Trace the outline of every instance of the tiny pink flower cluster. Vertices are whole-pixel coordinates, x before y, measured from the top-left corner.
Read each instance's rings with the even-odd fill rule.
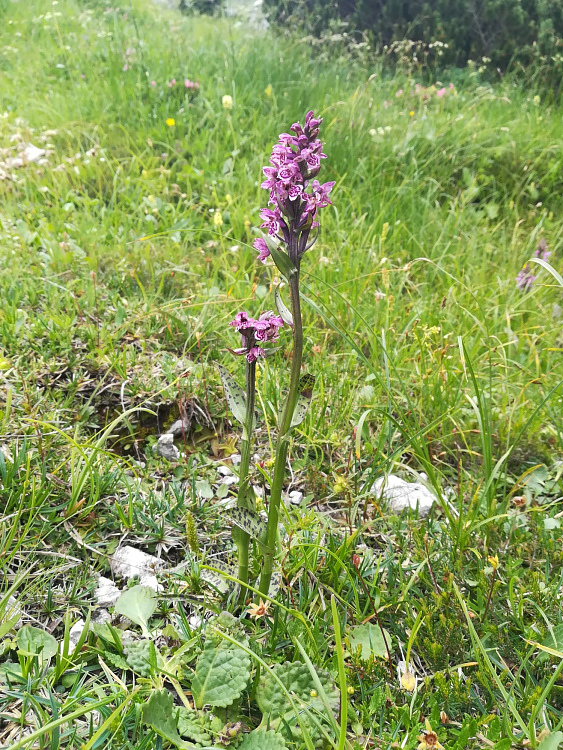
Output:
[[[201,85],[199,82],[190,80],[187,77],[184,81],[184,87],[189,90],[193,90],[196,91],[200,89]],[[166,83],[168,88],[175,88],[178,84],[177,80],[174,78]],[[154,89],[158,85],[156,80],[151,80],[150,84]]]
[[[284,324],[283,319],[270,311],[265,312],[257,319],[251,318],[247,312],[241,310],[230,324],[242,335],[243,341],[243,347],[235,350],[231,350],[234,354],[246,356],[248,362],[254,362],[259,358],[264,357],[268,354],[265,349],[256,342],[265,343],[277,340],[279,337],[279,330]]]

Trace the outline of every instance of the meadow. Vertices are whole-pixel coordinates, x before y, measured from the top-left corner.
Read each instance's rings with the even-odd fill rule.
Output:
[[[536,748],[554,750],[563,745],[563,510],[562,352],[563,289],[547,269],[535,264],[530,285],[516,282],[524,266],[546,242],[554,270],[562,267],[563,109],[544,88],[473,66],[433,75],[417,66],[395,67],[329,40],[320,45],[229,18],[192,17],[139,0],[0,0],[0,748],[145,750],[170,747],[313,748]],[[231,619],[221,611],[234,611],[229,508],[235,483],[239,433],[225,399],[217,362],[242,381],[241,364],[228,350],[240,344],[229,323],[239,310],[270,311],[279,274],[271,263],[260,264],[252,245],[266,198],[259,184],[274,141],[311,108],[323,116],[324,179],[336,182],[319,239],[303,263],[305,369],[317,378],[310,412],[292,437],[277,591],[263,613]],[[276,419],[287,383],[289,337],[280,336],[280,350],[258,367],[258,421],[252,480],[267,507]],[[162,559],[157,589],[114,610],[97,595],[99,574],[125,586],[110,561],[125,544]],[[437,499],[426,517],[416,509],[396,514],[374,489],[375,480],[390,473],[425,483]],[[209,652],[236,657],[240,688],[234,697],[207,701],[200,676]],[[172,462],[157,451],[158,437],[179,417],[184,422]]]

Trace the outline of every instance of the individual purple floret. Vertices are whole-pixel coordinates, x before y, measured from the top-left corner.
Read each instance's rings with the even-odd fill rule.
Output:
[[[243,347],[235,350],[231,350],[234,354],[246,356],[247,360],[251,363],[260,358],[267,356],[267,351],[256,343],[265,343],[277,340],[279,337],[279,330],[284,324],[283,319],[270,311],[265,312],[257,319],[251,318],[247,312],[240,311],[230,325],[234,327],[241,333],[243,340]]]
[[[258,259],[264,263],[268,257],[270,257],[271,253],[266,241],[262,238],[258,238],[253,242],[254,246],[259,252]]]
[[[537,280],[537,274],[534,274],[530,263],[526,263],[516,278],[518,288],[523,291],[529,291],[533,286]],[[552,253],[549,249],[548,243],[545,239],[541,239],[535,252],[535,257],[540,258],[546,261],[551,257]]]
[[[321,168],[321,160],[326,158],[322,141],[318,138],[322,119],[315,116],[313,111],[308,111],[304,126],[297,122],[291,126],[291,133],[282,133],[273,149],[269,165],[263,169],[266,178],[261,186],[270,192],[269,204],[274,207],[261,210],[262,226],[272,238],[286,244],[288,254],[297,268],[303,255],[313,245],[316,237],[310,238],[311,230],[319,227],[318,214],[319,210],[331,204],[329,196],[334,186],[334,182],[321,183],[315,179]],[[259,239],[253,244],[259,251],[259,260],[264,261],[271,253],[266,240]]]

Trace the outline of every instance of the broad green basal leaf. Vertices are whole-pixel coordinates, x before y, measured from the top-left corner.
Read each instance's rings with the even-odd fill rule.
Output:
[[[242,742],[238,747],[238,750],[287,750],[287,746],[283,737],[275,731],[256,730],[245,736]]]
[[[223,384],[228,404],[235,418],[244,426],[246,419],[246,395],[244,391],[224,366],[217,364]]]
[[[351,652],[360,652],[360,658],[365,661],[373,657],[380,658],[387,658],[388,654],[386,641],[390,648],[391,640],[388,632],[383,630],[377,625],[368,623],[354,627],[350,630],[348,638]]]
[[[542,740],[537,750],[558,750],[563,744],[563,732],[557,731],[550,734]]]
[[[122,593],[115,603],[115,612],[124,616],[141,627],[143,634],[148,637],[150,634],[148,627],[148,621],[153,614],[157,606],[157,599],[154,591],[149,587],[140,585],[136,585]]]
[[[26,625],[19,630],[16,638],[19,651],[25,655],[29,655],[38,656],[41,661],[49,661],[58,652],[58,644],[56,640],[52,635],[41,629],[30,625]]]
[[[265,671],[261,678],[256,698],[259,707],[263,714],[274,720],[293,711],[292,703],[275,678],[279,679],[289,694],[296,699],[297,707],[308,706],[322,713],[326,712],[324,706],[317,693],[316,687],[307,665],[301,662],[287,662],[283,664],[277,664],[270,670]],[[331,675],[323,670],[317,669],[317,674],[326,694],[330,706],[334,711],[338,710],[340,697]]]
[[[182,750],[191,750],[196,747],[191,743],[185,741],[179,736],[177,725],[177,709],[170,694],[165,690],[159,690],[152,693],[148,702],[143,706],[143,721],[164,738]]]
[[[224,724],[221,720],[209,713],[201,711],[198,711],[182,706],[177,709],[178,715],[178,720],[177,724],[179,734],[193,741],[199,746],[208,746],[213,745],[215,735],[220,734]]]
[[[210,641],[204,648],[197,661],[191,688],[197,709],[206,705],[225,707],[230,706],[241,694],[245,688],[250,676],[250,658],[247,653],[233,644],[216,646]]]

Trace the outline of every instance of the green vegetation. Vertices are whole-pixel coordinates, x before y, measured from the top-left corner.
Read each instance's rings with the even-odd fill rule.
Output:
[[[363,35],[381,50],[409,52],[431,63],[465,65],[471,60],[493,62],[493,68],[522,67],[544,68],[543,74],[549,73],[552,84],[560,85],[563,62],[563,0],[444,0],[346,0],[263,0],[268,18],[282,27],[295,26],[317,35],[345,32],[353,37]]]
[[[186,16],[140,1],[31,0],[1,3],[0,238],[0,748],[145,750],[174,747],[309,748],[432,747],[431,725],[444,748],[557,748],[563,738],[562,510],[563,468],[561,330],[563,291],[544,267],[530,290],[520,290],[515,279],[542,239],[548,242],[553,267],[560,268],[563,171],[561,109],[531,86],[521,87],[508,78],[493,86],[475,69],[461,70],[429,87],[399,68],[394,77],[335,46],[320,49],[230,20]],[[283,506],[279,588],[272,601],[255,604],[239,621],[222,610],[236,611],[229,513],[237,492],[216,469],[237,470],[231,458],[240,448],[216,364],[221,363],[242,384],[241,363],[227,351],[240,343],[228,323],[241,308],[255,315],[273,307],[274,268],[257,262],[252,246],[264,197],[260,172],[277,137],[310,108],[324,116],[325,180],[336,180],[334,207],[324,209],[322,235],[303,266],[305,369],[317,377],[311,410],[292,436],[290,490],[304,493]],[[251,478],[257,488],[269,484],[276,418],[284,397],[290,336],[282,331],[279,352],[258,367],[258,408]],[[124,592],[104,623],[95,592],[99,573],[127,585],[110,560],[126,544],[162,558],[162,565]],[[419,482],[421,472],[438,499],[425,519],[416,510],[396,515],[372,488],[388,472]],[[181,416],[180,460],[167,461],[156,450],[158,436]]]

